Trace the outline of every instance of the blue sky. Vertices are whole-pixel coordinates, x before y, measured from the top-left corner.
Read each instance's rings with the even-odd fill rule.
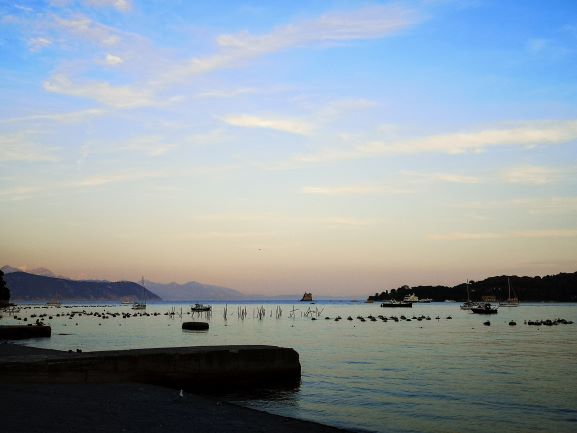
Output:
[[[139,280],[140,274],[157,281],[200,281],[230,286],[249,293],[295,293],[306,289],[324,295],[360,295],[408,284],[452,284],[496,274],[540,275],[574,270],[577,259],[577,6],[573,1],[487,1],[481,0],[253,2],[89,0],[3,2],[0,6],[0,198],[0,263],[27,268],[42,266],[73,277]]]

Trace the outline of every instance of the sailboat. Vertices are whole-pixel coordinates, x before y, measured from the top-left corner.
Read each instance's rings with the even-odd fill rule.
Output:
[[[135,310],[145,310],[146,308],[146,289],[144,285],[144,281],[143,276],[141,280],[142,292],[142,296],[143,302],[136,302],[132,305],[132,309]]]
[[[469,285],[469,281],[468,279],[466,284],[467,292],[467,301],[463,303],[460,307],[460,309],[465,310],[472,310],[472,309],[477,307],[478,303],[470,300]]]
[[[511,295],[511,288],[510,281],[509,277],[507,278],[508,284],[508,297],[506,301],[500,302],[499,301],[499,306],[510,307],[517,307],[519,306],[519,302],[518,297],[514,296],[513,297]],[[514,295],[514,291],[513,290],[513,295]]]

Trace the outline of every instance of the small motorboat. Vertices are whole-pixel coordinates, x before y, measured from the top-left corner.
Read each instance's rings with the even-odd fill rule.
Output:
[[[471,310],[473,313],[480,314],[497,314],[498,310],[497,311],[497,307],[493,307],[490,303],[483,303],[485,304],[480,304],[476,307],[472,307]]]
[[[382,303],[381,302],[381,307],[388,308],[412,308],[412,302],[402,301],[393,300],[389,300]]]
[[[195,305],[191,307],[191,311],[194,312],[210,312],[212,309],[213,308],[209,305],[207,305],[196,303]]]

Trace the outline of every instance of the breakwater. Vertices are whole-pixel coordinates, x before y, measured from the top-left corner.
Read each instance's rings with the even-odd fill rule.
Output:
[[[161,348],[93,352],[45,350],[30,348],[20,348],[17,353],[8,350],[10,345],[4,344],[4,351],[0,350],[0,383],[112,383],[137,382],[159,384],[206,392],[215,388],[250,387],[264,384],[296,384],[300,381],[301,367],[298,353],[292,349],[273,346],[255,345],[241,345]]]

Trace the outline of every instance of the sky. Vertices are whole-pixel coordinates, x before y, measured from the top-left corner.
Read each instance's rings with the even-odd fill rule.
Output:
[[[356,1],[338,0],[284,1],[90,0],[0,1],[0,8],[0,264],[26,268],[45,267],[72,278],[172,282],[198,281],[269,295],[312,291],[314,295],[363,296],[409,284],[457,284],[494,275],[540,275],[577,271],[577,1],[474,0]]]

